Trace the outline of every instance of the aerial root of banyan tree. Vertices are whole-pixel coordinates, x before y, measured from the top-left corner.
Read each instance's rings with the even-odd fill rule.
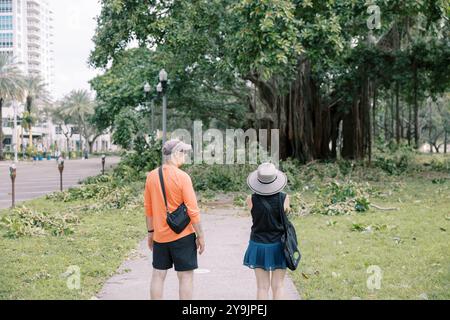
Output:
[[[298,73],[295,80],[289,86],[289,90],[283,94],[279,94],[275,86],[257,79],[251,79],[258,89],[261,100],[266,104],[269,111],[278,115],[266,124],[266,129],[278,128],[280,132],[280,158],[285,159],[290,157],[298,159],[303,162],[308,162],[316,160],[336,159],[338,146],[341,146],[341,156],[346,159],[363,159],[370,154],[371,142],[371,132],[370,101],[372,86],[368,78],[363,76],[357,87],[350,85],[348,94],[352,95],[352,103],[346,105],[342,99],[322,99],[318,85],[311,75],[311,67],[309,62],[305,60],[298,64]],[[338,134],[341,126],[342,133]]]

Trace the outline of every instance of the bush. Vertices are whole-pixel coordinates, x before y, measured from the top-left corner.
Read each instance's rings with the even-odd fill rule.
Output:
[[[143,180],[145,180],[147,173],[153,170],[161,165],[162,155],[161,151],[162,149],[162,141],[151,138],[149,143],[143,140],[137,140],[134,151],[127,152],[123,154],[122,159],[118,166],[114,170],[113,177],[129,182]]]
[[[373,191],[369,185],[362,185],[349,181],[344,183],[334,182],[328,183],[325,187],[320,189],[316,192],[317,196],[317,200],[311,211],[313,213],[333,216],[338,215],[345,215],[354,212],[367,212],[370,208],[369,195],[373,193]]]
[[[379,168],[391,175],[399,175],[409,170],[415,169],[413,165],[414,161],[415,151],[410,147],[406,145],[403,145],[398,148],[390,152],[383,153],[376,156],[374,163],[375,167]]]
[[[210,190],[215,191],[232,192],[247,191],[246,178],[251,171],[255,170],[255,166],[249,165],[208,165],[205,164],[201,165],[194,165],[186,166],[185,170],[192,178],[194,189],[197,191],[203,191]]]
[[[3,217],[0,222],[0,223],[6,230],[6,236],[12,238],[17,238],[27,236],[44,236],[49,234],[53,236],[60,236],[72,234],[74,232],[72,225],[80,223],[77,216],[70,214],[51,214],[47,212],[39,212],[23,207],[14,209],[12,213]]]
[[[79,187],[71,188],[66,191],[53,193],[46,196],[47,199],[59,201],[68,202],[80,200],[87,200],[91,199],[104,198],[109,195],[112,191],[113,187],[111,184],[103,183],[98,183],[94,184],[89,184],[83,185]]]
[[[433,158],[430,164],[433,171],[445,172],[450,173],[450,158]]]
[[[93,199],[97,200],[95,205],[87,207],[94,209],[100,210],[107,209],[120,209],[137,204],[143,192],[143,188],[142,184],[125,183],[122,181],[114,178],[113,176],[106,175],[85,179],[89,183],[76,188],[70,188],[69,190],[62,192],[58,192],[47,195],[47,199],[58,201],[67,202],[89,200]]]
[[[303,200],[302,194],[298,192],[291,195],[290,196],[290,203],[291,211],[290,213],[297,216],[301,216],[309,214],[311,209],[307,202]]]

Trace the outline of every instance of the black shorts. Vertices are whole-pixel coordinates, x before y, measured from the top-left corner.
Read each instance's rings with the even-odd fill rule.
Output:
[[[198,268],[197,254],[196,237],[195,233],[187,236],[173,242],[165,243],[160,243],[154,242],[153,251],[153,267],[158,270],[168,270],[175,266],[175,271],[181,272],[194,270]]]

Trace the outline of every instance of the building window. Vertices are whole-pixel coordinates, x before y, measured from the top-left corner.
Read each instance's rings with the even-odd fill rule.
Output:
[[[12,48],[13,46],[13,34],[11,33],[0,33],[0,48]]]
[[[0,30],[13,30],[13,17],[11,16],[0,16]]]
[[[12,12],[12,0],[0,0],[0,13],[8,13]]]

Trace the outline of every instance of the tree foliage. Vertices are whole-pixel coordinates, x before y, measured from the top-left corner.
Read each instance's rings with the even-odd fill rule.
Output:
[[[283,158],[292,156],[304,161],[337,157],[337,145],[342,145],[341,155],[348,158],[364,158],[370,152],[373,139],[371,114],[376,94],[381,99],[396,91],[398,99],[407,100],[414,106],[414,118],[418,117],[417,109],[425,97],[440,94],[449,88],[448,4],[445,0],[400,1],[376,1],[381,15],[380,29],[368,30],[370,1],[336,0],[218,0],[175,1],[102,0],[102,9],[94,39],[95,46],[89,61],[94,67],[105,69],[105,74],[93,80],[92,84],[101,101],[97,114],[99,123],[105,120],[105,125],[114,125],[115,116],[124,108],[135,108],[144,102],[143,84],[157,75],[160,68],[165,67],[172,79],[170,95],[175,118],[180,115],[190,119],[218,117],[223,126],[239,125],[280,129],[280,151]],[[255,113],[259,110],[263,110],[264,118],[241,122],[245,113]],[[136,43],[139,48],[129,49],[130,43]]]

